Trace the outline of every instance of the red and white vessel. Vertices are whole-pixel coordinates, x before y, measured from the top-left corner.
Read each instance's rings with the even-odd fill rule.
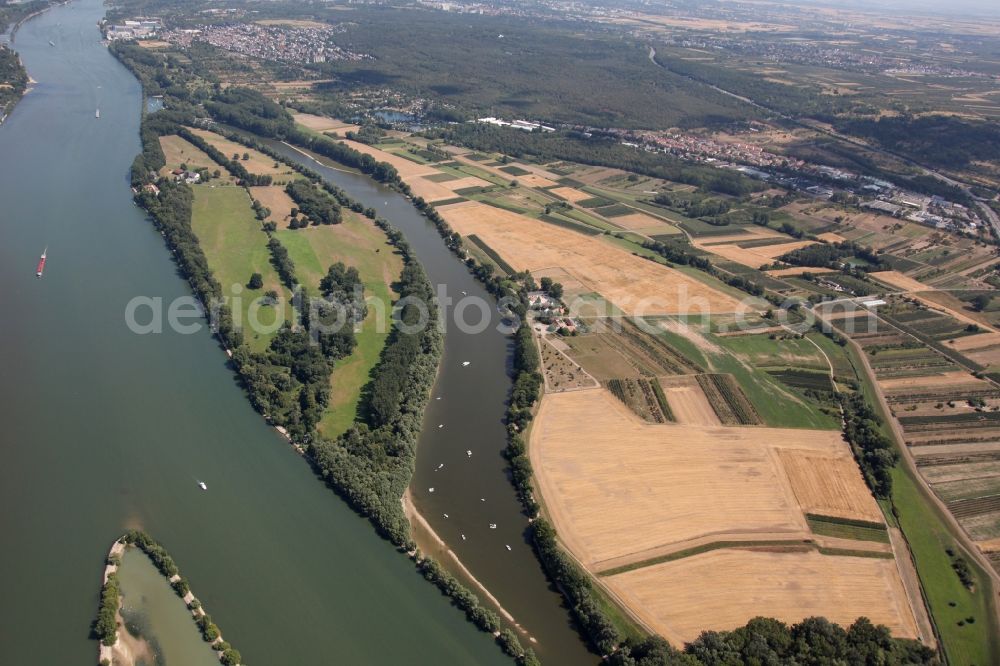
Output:
[[[47,252],[47,248],[44,249],[37,266],[36,275],[39,278],[41,278],[43,274],[46,261]]]

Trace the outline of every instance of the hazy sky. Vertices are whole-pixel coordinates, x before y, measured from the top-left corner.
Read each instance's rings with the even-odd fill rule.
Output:
[[[923,13],[946,14],[984,14],[1000,16],[1000,0],[847,0],[797,0],[800,2],[830,6],[838,6],[861,10],[904,10],[909,9],[921,11]]]

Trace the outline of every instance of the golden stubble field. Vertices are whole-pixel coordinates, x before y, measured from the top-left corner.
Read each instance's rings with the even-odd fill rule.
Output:
[[[793,250],[813,245],[814,241],[792,241],[785,243],[747,248],[739,247],[738,243],[701,245],[703,249],[726,259],[754,268],[758,268],[763,265],[772,263],[780,256]]]
[[[480,178],[472,176],[445,181],[437,182],[421,176],[414,176],[405,179],[415,196],[422,197],[425,201],[432,202],[450,199],[456,197],[456,190],[472,187],[490,187],[492,184]]]
[[[531,430],[529,449],[540,495],[565,547],[593,574],[631,565],[638,568],[600,578],[620,602],[651,628],[678,645],[707,629],[732,629],[761,614],[793,622],[818,614],[848,625],[861,614],[892,627],[898,636],[916,635],[913,616],[894,559],[821,554],[804,540],[845,548],[874,549],[874,543],[838,540],[833,544],[811,533],[804,514],[808,512],[881,522],[880,512],[839,432],[709,425],[702,416],[704,409],[692,404],[690,409],[672,393],[685,384],[666,382],[667,399],[687,424],[645,424],[604,388],[545,395]],[[670,554],[721,542],[743,542],[746,547],[728,547],[663,561]],[[787,547],[758,544],[786,540]]]
[[[673,314],[707,309],[713,313],[735,312],[740,307],[736,299],[688,276],[681,272],[641,258],[607,242],[512,212],[471,201],[439,207],[438,211],[453,228],[464,236],[475,234],[500,255],[517,270],[541,271],[560,268],[585,286],[587,290],[598,293],[628,314]]]
[[[815,551],[770,552],[765,549],[722,549],[694,556],[630,571],[603,579],[604,584],[648,625],[677,646],[692,640],[705,630],[729,630],[742,625],[755,616],[773,617],[790,624],[811,616],[822,616],[845,627],[863,615],[874,623],[887,625],[896,637],[915,638],[918,632],[894,559],[822,555]]]
[[[545,395],[531,433],[531,458],[542,492],[562,538],[583,563],[597,572],[681,550],[697,543],[735,539],[794,539],[811,537],[799,495],[815,507],[835,507],[839,516],[880,521],[878,508],[863,482],[859,471],[854,463],[847,445],[838,431],[712,426],[705,424],[646,424],[605,389]],[[806,473],[798,465],[786,470],[781,456],[809,456],[810,463],[844,477],[837,483]]]

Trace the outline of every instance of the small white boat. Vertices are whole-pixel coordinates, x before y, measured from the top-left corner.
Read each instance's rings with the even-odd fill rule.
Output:
[[[466,536],[463,534],[461,534],[461,537],[463,541],[466,540]]]
[[[485,498],[480,498],[481,503],[482,502],[485,502],[486,501]]]
[[[469,366],[471,362],[469,361],[465,361],[461,363],[463,367]]]
[[[489,526],[490,529],[496,529],[497,527],[496,523],[490,523]]]
[[[444,424],[439,424],[438,428],[441,429],[439,428],[443,428]]]
[[[98,108],[95,112],[95,117],[99,119],[100,117],[100,112]]]
[[[510,545],[507,545],[505,544],[506,549],[509,551],[513,550],[512,549]]]
[[[443,514],[443,515],[445,519],[449,518],[449,515],[446,513]]]
[[[444,467],[444,463],[441,463],[436,469],[435,471],[442,469]]]
[[[433,487],[431,487],[427,490],[431,493],[433,493],[435,490],[435,488]]]
[[[201,481],[198,482],[199,487],[203,490],[207,490],[207,485],[205,482]]]
[[[470,459],[472,454],[471,450],[467,450],[466,453],[467,453],[467,457],[470,457]]]

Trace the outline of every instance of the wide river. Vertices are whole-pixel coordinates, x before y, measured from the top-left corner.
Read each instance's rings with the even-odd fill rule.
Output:
[[[135,335],[125,326],[125,305],[136,295],[173,299],[188,294],[159,235],[131,201],[126,174],[138,147],[141,90],[136,80],[101,47],[96,24],[105,12],[101,0],[79,0],[30,20],[18,31],[16,47],[37,84],[0,128],[0,507],[0,566],[6,585],[0,604],[0,664],[93,664],[97,649],[87,632],[96,610],[100,570],[109,545],[127,526],[143,527],[166,545],[226,635],[251,664],[510,664],[488,636],[476,630],[396,552],[313,476],[308,467],[249,406],[220,350],[207,333]],[[434,525],[539,643],[536,647],[546,663],[592,663],[522,538],[525,523],[503,474],[501,417],[508,354],[506,338],[489,334],[475,337],[449,335],[437,401],[432,401],[427,424],[447,426],[421,440],[417,487],[438,486],[437,494],[416,498],[430,516],[448,511],[456,523]],[[345,188],[363,199],[381,198],[378,208],[407,233],[434,280],[474,294],[475,284],[427,233],[414,235],[422,221],[402,199],[381,191],[364,178],[343,175]],[[49,259],[43,280],[34,276],[38,256],[47,246]],[[464,377],[454,380],[461,360],[472,360]],[[445,461],[448,477],[430,470]],[[457,543],[459,529],[470,539]]]

